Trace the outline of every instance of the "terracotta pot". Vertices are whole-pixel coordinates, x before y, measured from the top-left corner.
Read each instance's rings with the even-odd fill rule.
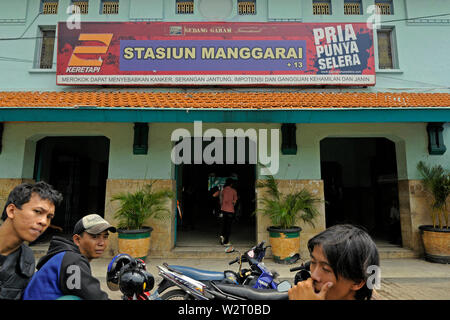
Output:
[[[439,228],[435,228],[430,225],[423,225],[418,227],[421,232],[423,242],[425,250],[425,258],[427,261],[447,264],[450,263],[450,229],[446,228],[441,229]]]
[[[267,228],[269,232],[269,238],[271,246],[273,257],[275,262],[283,264],[288,264],[295,263],[299,259],[300,243],[300,233],[302,229],[296,226],[286,229],[272,226]]]
[[[144,260],[147,256],[150,248],[150,239],[151,233],[153,229],[150,227],[142,227],[142,229],[134,230],[118,229],[118,244],[120,253],[126,253],[135,258],[140,258]]]

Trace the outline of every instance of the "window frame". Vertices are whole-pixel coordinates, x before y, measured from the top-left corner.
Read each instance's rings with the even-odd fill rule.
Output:
[[[81,9],[81,7],[79,7],[80,9],[80,14],[85,15],[83,14],[88,14],[89,12],[89,0],[71,0],[71,5],[75,5],[78,6],[77,3],[82,2],[86,2],[87,4],[87,11],[85,12],[84,13]],[[73,11],[72,13],[74,13]]]
[[[56,66],[56,63],[54,62],[55,58],[56,43],[57,33],[56,26],[52,25],[48,25],[42,26],[38,26],[38,34],[36,43],[35,58],[33,68],[39,70],[54,70]],[[51,67],[49,68],[43,68],[42,65],[42,57],[44,42],[44,33],[50,31],[54,32],[54,36],[52,54],[52,58]]]
[[[257,13],[257,11],[256,0],[237,0],[237,14],[241,16],[247,16],[256,15]],[[240,13],[239,4],[242,3],[250,3],[252,4],[254,8],[253,12]]]
[[[363,9],[363,5],[362,0],[344,0],[344,15],[349,16],[359,15],[363,15],[364,10]],[[359,13],[357,14],[349,14],[345,12],[345,8],[346,4],[359,4]]]
[[[393,0],[374,0],[374,5],[378,7],[378,4],[389,4],[390,6],[390,13],[388,14],[384,14],[380,12],[380,15],[394,15],[394,5]]]
[[[398,54],[396,34],[395,27],[393,26],[384,26],[377,29],[377,60],[376,71],[379,72],[400,71],[400,67],[398,58]],[[379,35],[380,31],[382,33],[389,33],[389,41],[391,52],[392,68],[380,68],[380,61],[379,57],[380,53],[379,54],[380,49],[379,42]]]
[[[175,13],[181,15],[187,15],[194,14],[195,12],[195,1],[193,0],[176,0],[175,3]],[[178,4],[180,3],[192,3],[192,12],[180,12],[178,9]]]
[[[59,0],[41,0],[39,10],[40,14],[47,15],[54,15],[58,14],[59,6]],[[46,3],[56,3],[56,12],[54,13],[44,13],[44,4]]]
[[[100,3],[100,15],[114,15],[119,14],[120,8],[120,1],[118,0],[101,0]],[[104,13],[104,4],[107,3],[113,3],[113,2],[117,3],[117,13]]]
[[[333,14],[332,1],[330,0],[312,0],[312,12],[313,16],[321,16],[325,15],[328,16]],[[327,4],[329,8],[329,13],[325,14],[319,13],[321,14],[314,13],[314,5],[317,4]]]

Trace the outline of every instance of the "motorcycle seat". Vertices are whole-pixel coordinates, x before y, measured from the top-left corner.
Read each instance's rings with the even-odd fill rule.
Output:
[[[251,287],[240,285],[216,284],[217,288],[218,288],[225,293],[245,298],[249,300],[288,300],[288,292],[280,292],[275,289],[256,289]]]
[[[173,270],[177,272],[181,273],[193,279],[200,281],[220,281],[224,279],[225,278],[224,273],[225,272],[220,272],[204,270],[194,268],[185,266],[171,265],[167,266]]]

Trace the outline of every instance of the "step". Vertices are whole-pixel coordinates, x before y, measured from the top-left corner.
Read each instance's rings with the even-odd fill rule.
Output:
[[[237,251],[243,253],[250,248],[247,246],[233,246],[235,252],[231,253],[225,253],[226,247],[218,245],[214,245],[210,246],[178,246],[169,252],[165,252],[161,254],[156,253],[152,253],[151,256],[157,258],[178,258],[183,259],[187,258],[208,259],[226,259],[233,260],[237,255]]]
[[[182,259],[186,258],[211,259],[234,259],[237,253],[225,253],[225,247],[220,245],[202,246],[196,246],[178,246],[167,252],[160,253],[156,252],[151,253],[151,256],[157,258],[178,258]],[[377,244],[380,259],[403,259],[420,258],[419,254],[409,249],[394,245],[384,243],[382,244]],[[36,261],[37,260],[46,254],[48,249],[48,243],[38,244],[31,246],[35,256]],[[242,253],[249,249],[249,246],[241,245],[232,246],[236,251],[240,251]],[[267,253],[266,258],[271,258],[270,250]]]
[[[381,259],[403,259],[420,258],[419,254],[412,250],[395,245],[385,244],[381,245],[377,245],[378,250],[380,258]]]

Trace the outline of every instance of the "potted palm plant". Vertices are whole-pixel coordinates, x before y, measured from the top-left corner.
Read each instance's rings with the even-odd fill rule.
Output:
[[[450,263],[450,233],[448,217],[449,213],[446,203],[450,193],[450,171],[445,169],[440,165],[430,167],[421,161],[417,164],[417,168],[423,179],[422,182],[426,191],[432,196],[432,200],[430,214],[433,225],[420,225],[419,229],[421,233],[425,251],[425,259],[431,262],[446,263]]]
[[[302,228],[295,225],[298,219],[314,227],[314,219],[320,214],[315,205],[322,200],[313,196],[308,190],[304,189],[286,194],[280,192],[278,184],[273,176],[269,175],[267,179],[257,184],[257,188],[266,188],[266,193],[261,197],[260,201],[262,208],[256,211],[268,216],[271,220],[272,226],[268,227],[270,243],[272,248],[272,252],[275,262],[287,264],[294,263],[298,259],[300,247],[300,233]]]
[[[118,221],[118,243],[120,253],[127,253],[134,257],[145,259],[148,253],[150,246],[150,236],[153,228],[149,226],[144,226],[144,224],[149,218],[158,219],[163,219],[169,216],[170,212],[166,205],[166,201],[170,198],[173,198],[173,192],[167,189],[159,190],[153,190],[155,181],[142,187],[135,192],[126,192],[117,194],[112,197],[111,201],[120,201],[120,206],[114,216]]]

